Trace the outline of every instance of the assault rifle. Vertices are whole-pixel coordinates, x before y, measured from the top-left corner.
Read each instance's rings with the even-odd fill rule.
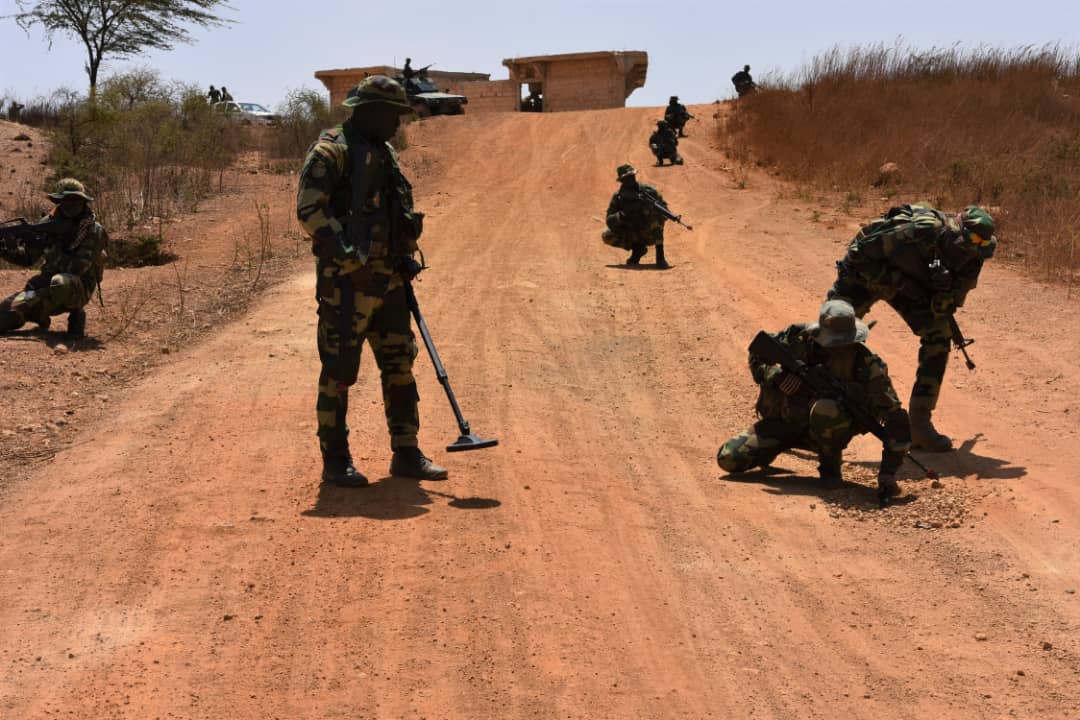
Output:
[[[816,396],[830,398],[840,404],[854,420],[857,425],[868,431],[884,443],[888,443],[890,439],[886,430],[863,405],[850,399],[836,380],[827,374],[816,372],[793,355],[789,349],[772,336],[763,331],[759,331],[748,348],[751,353],[767,362],[780,365],[784,370],[795,375],[812,390]],[[938,473],[929,468],[908,452],[903,455],[922,470],[927,478],[932,480],[940,478]],[[879,501],[883,507],[888,502],[888,496],[879,491]]]
[[[24,246],[37,247],[47,244],[48,238],[60,236],[68,232],[71,227],[71,221],[61,218],[53,218],[37,223],[31,223],[23,217],[0,222],[0,251],[7,253],[16,251],[20,244]]]
[[[952,283],[951,271],[937,257],[928,264],[933,290],[951,291]],[[966,366],[969,370],[974,370],[976,366],[968,354],[966,347],[974,343],[974,339],[965,338],[959,326],[954,313],[949,313],[949,319],[950,331],[953,342],[963,355]]]
[[[653,207],[658,212],[669,220],[673,221],[689,230],[693,230],[692,226],[685,223],[681,220],[681,216],[678,216],[673,213],[663,204],[659,201],[643,192],[637,193],[637,199]]]

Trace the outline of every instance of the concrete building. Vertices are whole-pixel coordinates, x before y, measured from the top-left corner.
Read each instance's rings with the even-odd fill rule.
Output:
[[[542,112],[551,112],[625,107],[626,100],[633,91],[645,85],[648,62],[647,53],[642,51],[601,51],[504,59],[502,63],[509,70],[509,80],[491,80],[489,74],[453,72],[430,70],[428,76],[442,91],[464,95],[468,98],[467,113],[521,111],[523,97],[531,92],[542,99]],[[330,92],[332,104],[341,103],[350,88],[370,74],[400,75],[400,70],[390,66],[371,67],[319,71],[314,74]]]

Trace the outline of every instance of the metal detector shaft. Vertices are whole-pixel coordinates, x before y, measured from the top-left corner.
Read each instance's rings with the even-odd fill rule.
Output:
[[[449,382],[447,374],[436,349],[425,321],[421,313],[410,281],[405,281],[408,305],[420,331],[423,341],[434,366],[438,380],[443,387],[453,410],[462,435],[468,435],[470,431],[469,424],[464,418]]]

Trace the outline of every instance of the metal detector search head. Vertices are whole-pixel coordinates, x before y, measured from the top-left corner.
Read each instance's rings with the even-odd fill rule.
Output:
[[[481,438],[474,434],[463,434],[456,441],[446,447],[447,452],[457,452],[489,448],[498,445],[498,439],[487,439]]]

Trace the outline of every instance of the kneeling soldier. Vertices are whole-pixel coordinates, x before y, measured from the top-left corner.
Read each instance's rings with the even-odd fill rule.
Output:
[[[751,354],[749,360],[752,377],[762,387],[756,408],[760,418],[750,429],[726,442],[718,451],[717,462],[729,474],[767,466],[780,454],[792,448],[806,449],[818,453],[820,478],[827,487],[837,487],[842,480],[841,469],[842,453],[854,436],[870,431],[855,423],[836,398],[819,396],[796,375]],[[911,444],[907,413],[903,410],[889,377],[886,364],[863,344],[869,332],[868,326],[856,318],[853,307],[845,301],[831,300],[822,306],[819,322],[793,325],[773,336],[813,373],[822,373],[851,400],[861,403],[870,414],[884,425],[888,440],[884,442],[878,479],[880,496],[884,498],[900,493],[894,476]]]

